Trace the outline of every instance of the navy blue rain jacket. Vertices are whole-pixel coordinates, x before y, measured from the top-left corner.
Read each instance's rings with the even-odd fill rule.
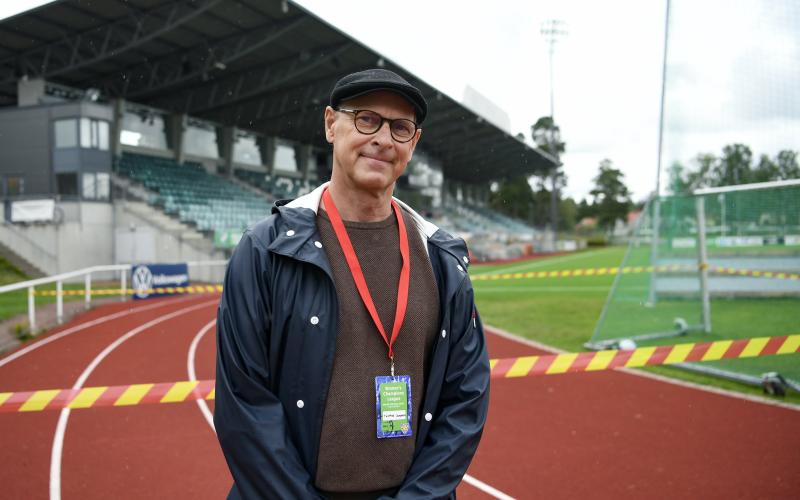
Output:
[[[314,243],[321,241],[316,226],[316,213],[324,184],[314,191],[287,204],[277,203],[271,215],[246,232],[231,257],[225,277],[224,290],[218,309],[216,395],[214,421],[218,438],[235,482],[228,498],[261,499],[273,498],[290,499],[321,498],[314,486],[322,422],[335,352],[339,309],[331,271],[325,251]],[[420,217],[402,202],[397,202],[415,218],[421,237],[425,238],[441,301],[441,332],[431,351],[429,370],[413,462],[395,498],[452,498],[477,448],[487,414],[489,398],[489,365],[481,322],[474,305],[472,285],[465,270],[468,262],[466,245]]]

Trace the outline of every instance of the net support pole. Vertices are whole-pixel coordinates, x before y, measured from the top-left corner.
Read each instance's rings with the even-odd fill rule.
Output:
[[[123,301],[126,299],[127,291],[126,287],[127,287],[126,279],[127,275],[127,270],[123,268],[120,272],[120,293],[121,291],[120,300]]]
[[[698,226],[697,232],[698,238],[698,265],[702,306],[702,314],[703,330],[706,334],[711,332],[711,321],[710,298],[708,279],[708,264],[706,242],[706,230],[705,209],[704,196],[701,195],[696,197],[697,222]]]
[[[91,274],[90,272],[85,275],[85,309],[89,309],[91,302]]]
[[[63,288],[62,281],[58,280],[56,283],[56,291],[57,313],[57,323],[62,325],[63,319]]]
[[[35,290],[33,286],[29,286],[28,289],[28,312],[29,326],[31,334],[34,334],[36,329],[35,316]]]
[[[657,274],[656,272],[658,256],[658,248],[660,236],[660,199],[657,193],[653,196],[653,210],[651,238],[651,247],[650,264],[653,268],[650,278],[650,283],[648,301],[648,305],[655,306],[657,301],[657,293],[656,289],[657,281]]]

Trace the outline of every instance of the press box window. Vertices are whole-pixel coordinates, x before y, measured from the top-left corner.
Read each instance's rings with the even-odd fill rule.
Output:
[[[55,140],[55,147],[60,149],[63,148],[74,148],[78,146],[78,119],[66,119],[64,120],[58,120],[54,122]]]
[[[80,123],[80,142],[82,148],[90,149],[109,150],[109,126],[108,122],[87,118],[81,118]]]
[[[108,200],[110,191],[110,177],[108,173],[82,173],[82,196],[84,199],[97,200]]]

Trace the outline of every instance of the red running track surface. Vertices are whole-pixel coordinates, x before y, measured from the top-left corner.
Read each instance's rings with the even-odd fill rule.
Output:
[[[514,498],[800,498],[800,412],[684,387],[620,372],[601,372],[500,380],[493,381],[489,421],[469,475]],[[64,437],[61,473],[62,499],[120,498],[222,498],[232,482],[212,429],[194,402],[176,404],[155,404],[121,408],[107,407],[71,411]],[[192,339],[216,316],[215,294],[109,305],[91,311],[52,333],[117,312],[129,310],[123,317],[72,333],[5,364],[0,358],[0,391],[71,387],[90,362],[107,346],[136,327],[180,309],[211,301],[208,305],[152,326],[122,343],[103,360],[85,381],[87,386],[187,380],[187,356]],[[52,447],[59,411],[0,414],[0,480],[5,498],[48,498]],[[214,377],[214,327],[201,338],[195,357],[198,379]],[[488,334],[490,356],[507,357],[541,353],[525,344]],[[488,494],[463,482],[458,492],[460,498],[488,498]]]

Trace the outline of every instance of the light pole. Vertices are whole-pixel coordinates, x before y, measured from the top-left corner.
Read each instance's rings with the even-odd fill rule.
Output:
[[[550,147],[550,154],[554,156],[557,162],[552,173],[551,206],[551,226],[554,248],[557,241],[558,213],[558,170],[561,164],[559,156],[558,147],[560,140],[560,136],[559,132],[556,128],[554,117],[554,65],[553,65],[555,45],[559,38],[567,35],[566,24],[564,21],[553,19],[541,22],[540,32],[548,43],[549,61],[550,105],[550,130],[548,136],[548,143]]]

